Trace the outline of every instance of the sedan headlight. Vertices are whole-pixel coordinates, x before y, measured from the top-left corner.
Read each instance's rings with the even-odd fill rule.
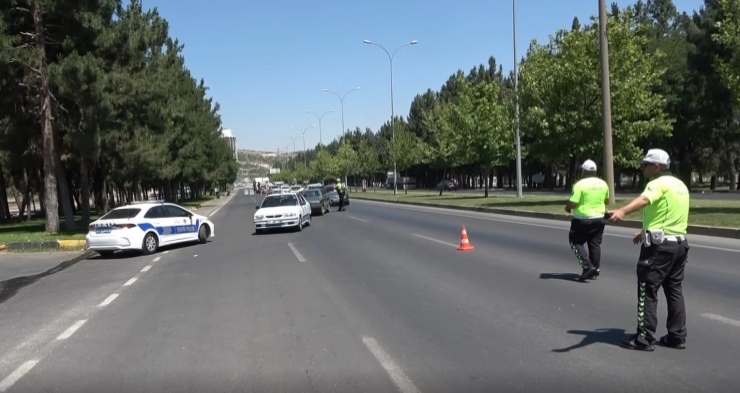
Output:
[[[262,215],[255,215],[254,217],[254,221],[259,221],[263,219],[265,217]]]

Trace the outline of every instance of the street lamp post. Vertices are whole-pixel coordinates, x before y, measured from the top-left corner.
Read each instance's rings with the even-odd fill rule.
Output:
[[[341,105],[342,127],[342,134],[340,135],[345,135],[346,131],[344,120],[344,110],[343,106],[344,98],[350,93],[355,91],[360,90],[360,86],[355,88],[347,92],[343,95],[341,95],[337,93],[326,88],[322,89],[325,92],[331,93],[337,96],[340,100]]]
[[[322,138],[322,133],[321,122],[324,116],[335,111],[332,108],[331,110],[325,113],[320,116],[308,110],[305,110],[305,113],[310,114],[314,116],[318,119],[319,129],[320,142],[319,145],[321,146],[323,145]]]
[[[315,127],[315,125],[311,125],[311,126],[301,129],[295,126],[292,126],[292,128],[298,129],[301,133],[303,140],[303,147],[304,163],[304,167],[308,168],[307,167],[306,144],[305,143],[305,134],[308,129]]]
[[[400,46],[392,54],[388,52],[385,47],[378,44],[374,43],[367,39],[362,42],[366,44],[374,45],[384,50],[388,56],[390,64],[390,82],[391,104],[391,112],[392,116],[391,120],[392,134],[392,142],[395,147],[395,118],[394,114],[393,91],[393,58],[398,51],[402,48],[406,46],[417,44],[418,42],[417,40],[413,40],[410,42]],[[397,193],[397,162],[395,157],[393,158],[394,164],[394,195],[398,194]]]
[[[297,164],[295,160],[296,159],[295,152],[295,142],[301,137],[286,137],[291,140],[293,147],[293,154],[294,166],[294,170],[297,169]]]
[[[615,204],[615,186],[613,162],[612,130],[610,88],[610,80],[609,61],[607,31],[607,18],[605,0],[599,0],[599,22],[601,73],[602,107],[602,123],[604,143],[604,166],[606,181],[608,183],[610,192],[609,197],[609,204]]]
[[[520,126],[520,112],[519,103],[518,80],[518,67],[516,29],[516,0],[512,0],[512,17],[513,39],[514,69],[513,67],[514,79],[515,105],[515,129],[516,151],[517,198],[523,198],[522,185],[522,164],[521,149]]]

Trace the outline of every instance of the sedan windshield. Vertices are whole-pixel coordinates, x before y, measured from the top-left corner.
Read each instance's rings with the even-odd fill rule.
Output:
[[[309,190],[304,192],[304,196],[308,199],[312,199],[321,198],[321,192],[318,190]]]
[[[261,208],[265,208],[287,206],[293,206],[297,205],[297,199],[295,195],[273,195],[275,196],[270,196],[264,199],[263,204],[262,202]]]

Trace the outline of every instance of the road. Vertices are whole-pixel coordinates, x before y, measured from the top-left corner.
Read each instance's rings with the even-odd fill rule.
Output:
[[[735,392],[740,383],[736,360],[740,349],[740,241],[692,236],[691,260],[685,284],[689,326],[687,349],[682,351],[659,347],[652,353],[629,351],[617,346],[625,331],[634,331],[636,317],[635,248],[626,229],[609,227],[603,248],[602,277],[587,284],[574,281],[579,268],[567,244],[566,223],[353,200],[347,211],[316,218],[305,231],[255,235],[251,225],[255,197],[238,193],[211,217],[216,224],[216,238],[207,244],[166,249],[155,255],[86,260],[26,286],[0,304],[0,391],[151,392],[239,391],[328,392],[492,392],[616,391]],[[455,251],[464,223],[475,251]],[[661,297],[659,335],[665,334],[665,302]]]

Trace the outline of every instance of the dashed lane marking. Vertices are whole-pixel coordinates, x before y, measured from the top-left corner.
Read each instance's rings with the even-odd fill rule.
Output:
[[[367,220],[352,216],[349,216],[349,218],[359,221],[367,223],[370,221]]]
[[[146,266],[140,271],[142,272],[146,272],[148,271],[153,267],[150,265]]]
[[[12,373],[0,382],[0,392],[5,392],[34,367],[38,364],[38,360],[29,360],[23,364]]]
[[[128,286],[132,285],[136,280],[137,282],[137,277],[134,277],[132,278],[122,285],[124,286]]]
[[[306,262],[305,258],[302,255],[296,248],[292,243],[288,243],[288,245],[291,249],[294,254],[300,263],[301,262]]]
[[[99,306],[100,307],[104,307],[108,305],[116,299],[119,295],[120,294],[114,293],[104,300]]]
[[[708,313],[703,313],[702,316],[706,318],[725,323],[738,327],[740,327],[740,321],[730,318],[725,317],[720,315]]]
[[[57,337],[57,340],[63,340],[68,338],[72,336],[83,324],[87,322],[86,318],[85,320],[80,320],[76,322],[65,331]]]
[[[377,342],[374,338],[365,336],[362,337],[363,342],[376,358],[398,388],[403,393],[420,393],[420,391],[403,371],[400,367],[385,351]]]
[[[449,246],[454,247],[458,247],[458,245],[433,238],[425,236],[418,234],[413,234],[414,236],[430,241]]]

